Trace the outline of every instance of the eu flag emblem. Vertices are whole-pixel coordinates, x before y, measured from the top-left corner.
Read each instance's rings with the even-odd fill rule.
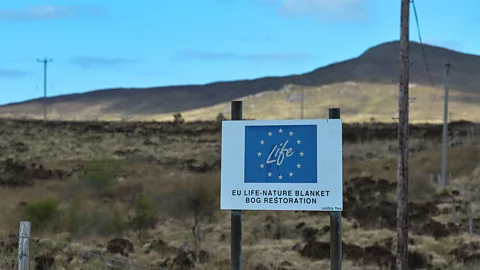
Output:
[[[317,183],[317,127],[314,125],[283,125],[279,126],[245,126],[245,150],[244,183]]]

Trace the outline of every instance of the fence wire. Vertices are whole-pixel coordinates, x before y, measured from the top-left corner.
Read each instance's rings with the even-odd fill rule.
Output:
[[[79,263],[79,267],[86,270],[91,269],[146,269],[169,270],[168,268],[142,264],[127,260],[105,255],[100,252],[91,251],[71,247],[72,243],[68,243],[57,240],[29,237],[29,269],[50,269],[53,265],[66,267],[66,269],[70,269],[72,263]],[[16,270],[18,266],[18,241],[19,237],[13,237],[5,240],[0,240],[0,270]],[[53,247],[49,246],[45,247],[46,241],[57,245]],[[62,252],[64,256],[57,255]],[[63,261],[59,259],[63,256]]]
[[[17,252],[18,244],[18,238],[19,237],[15,236],[7,239],[1,240],[0,241],[0,270],[4,270],[17,269],[18,267],[18,256]]]

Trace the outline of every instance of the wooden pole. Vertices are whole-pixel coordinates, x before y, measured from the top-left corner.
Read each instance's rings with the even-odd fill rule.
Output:
[[[398,156],[397,179],[397,243],[396,266],[396,270],[408,270],[408,180],[408,136],[409,102],[409,22],[410,0],[401,0],[401,26],[400,49],[400,60],[399,69],[400,69],[398,110],[399,108],[398,135],[398,141],[399,145]]]
[[[330,214],[330,250],[331,266],[331,270],[342,270],[342,222],[341,217],[342,211],[331,211]],[[340,119],[340,108],[329,108],[329,119]]]
[[[18,270],[28,270],[29,264],[29,242],[31,226],[31,223],[27,221],[21,221],[20,224],[19,235],[18,256]]]
[[[43,63],[44,67],[44,87],[43,106],[43,120],[46,121],[47,117],[47,113],[46,109],[47,103],[47,65],[48,63],[53,61],[52,59],[48,59],[46,58],[42,60],[37,60],[38,62]]]
[[[231,213],[231,270],[242,270],[242,210],[232,210]],[[242,120],[242,101],[231,101],[231,120]]]
[[[442,161],[441,166],[442,188],[443,190],[446,186],[447,180],[447,160],[448,138],[448,103],[449,95],[448,80],[449,72],[451,65],[450,63],[446,63],[444,83],[444,90],[445,94],[444,101],[444,118],[442,134]]]

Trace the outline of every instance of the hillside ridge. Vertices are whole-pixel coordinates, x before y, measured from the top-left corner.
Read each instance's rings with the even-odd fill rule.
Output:
[[[351,82],[394,85],[398,77],[398,59],[399,41],[389,41],[369,48],[357,57],[333,63],[305,73],[285,76],[267,76],[254,79],[231,81],[219,81],[201,85],[195,85],[189,84],[183,85],[141,88],[115,88],[94,90],[87,92],[56,96],[48,98],[49,113],[54,113],[68,117],[74,115],[80,115],[88,111],[93,111],[97,116],[108,115],[116,115],[143,116],[175,113],[204,108],[267,91],[278,91],[289,85],[321,86],[338,83]],[[450,79],[450,86],[452,90],[472,94],[479,94],[480,84],[477,80],[480,75],[480,56],[467,54],[436,46],[424,45],[432,77],[436,85],[431,85],[424,61],[420,43],[410,42],[410,57],[412,63],[410,81],[417,84],[438,88],[442,81],[445,63],[449,61],[452,65],[452,75]],[[24,115],[42,115],[43,103],[41,98],[20,102],[7,104],[0,107],[0,114],[7,114],[15,116]]]

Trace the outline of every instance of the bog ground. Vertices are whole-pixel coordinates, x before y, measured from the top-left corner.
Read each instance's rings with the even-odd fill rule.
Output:
[[[0,125],[1,139],[0,144],[0,195],[2,199],[0,221],[0,239],[7,239],[17,232],[20,219],[32,221],[31,266],[41,263],[55,268],[36,268],[43,269],[143,269],[105,258],[112,257],[138,264],[175,269],[230,269],[230,212],[219,210],[219,177],[221,141],[220,122],[195,122],[183,124],[146,122],[54,122],[1,120]],[[467,122],[451,123],[448,170],[453,179],[445,191],[430,180],[430,173],[440,173],[440,149],[441,125],[411,125],[410,156],[410,269],[471,269],[480,258],[480,220],[477,216],[480,198],[476,195],[480,182],[480,139],[467,135],[473,125]],[[395,254],[395,203],[397,148],[396,124],[344,124],[344,210],[343,215],[344,269],[389,269]],[[325,269],[329,267],[329,215],[321,212],[278,212],[244,211],[243,248],[244,269],[266,270]],[[16,241],[5,241],[1,246],[0,269],[12,269],[16,260]],[[468,234],[468,214],[470,208],[473,218],[473,235]],[[461,184],[465,186],[466,196],[462,195]]]

